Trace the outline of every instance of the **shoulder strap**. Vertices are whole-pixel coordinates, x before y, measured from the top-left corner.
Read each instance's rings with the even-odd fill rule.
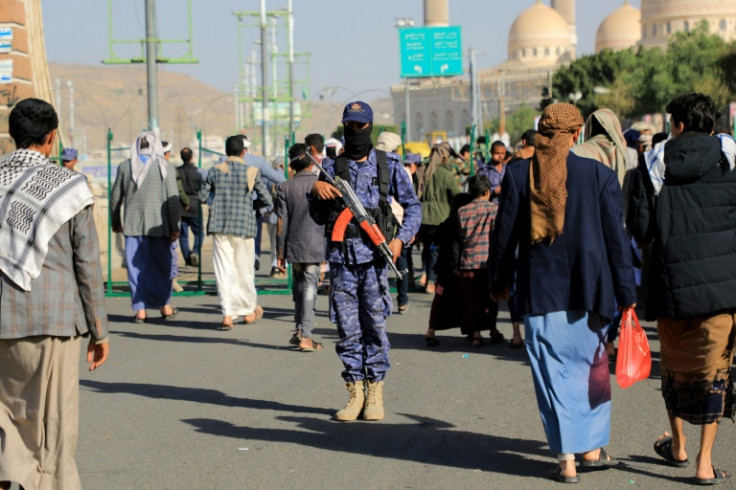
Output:
[[[379,195],[382,202],[388,203],[388,192],[390,179],[390,175],[386,153],[385,151],[375,150],[377,161],[377,169],[379,185]],[[352,184],[351,182],[347,156],[338,156],[335,160],[335,176]]]
[[[334,165],[335,176],[350,183],[351,182],[348,161],[347,157],[342,155],[335,158],[335,167]]]
[[[386,152],[381,150],[375,150],[377,161],[377,166],[379,182],[379,193],[381,201],[388,202],[388,192],[390,176]]]

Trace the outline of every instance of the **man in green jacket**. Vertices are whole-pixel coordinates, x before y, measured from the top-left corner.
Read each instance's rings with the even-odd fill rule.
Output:
[[[423,217],[420,232],[423,246],[422,253],[424,272],[419,283],[425,287],[425,293],[434,294],[436,276],[434,269],[438,254],[438,243],[436,236],[440,224],[449,217],[453,198],[461,191],[460,185],[456,178],[451,166],[458,157],[448,142],[436,144],[432,149],[428,165],[423,174],[419,185],[418,196],[422,204]]]

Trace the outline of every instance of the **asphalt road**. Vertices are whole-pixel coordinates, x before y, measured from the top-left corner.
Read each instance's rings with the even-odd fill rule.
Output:
[[[495,344],[472,349],[455,329],[439,333],[440,347],[426,348],[422,337],[427,325],[431,296],[412,292],[409,312],[388,318],[392,367],[385,385],[385,421],[341,423],[332,420],[333,412],[343,406],[348,396],[340,376],[342,366],[335,353],[336,332],[326,316],[327,297],[319,297],[316,337],[326,345],[322,352],[302,353],[288,345],[293,322],[291,296],[258,296],[266,316],[255,325],[237,325],[231,332],[218,331],[220,316],[216,296],[177,297],[174,302],[182,310],[177,319],[168,323],[154,318],[142,325],[133,324],[129,298],[109,298],[107,302],[111,329],[111,355],[106,365],[92,374],[82,371],[80,436],[77,458],[84,489],[167,489],[190,488],[227,489],[407,489],[550,488],[561,486],[547,478],[555,463],[547,446],[537,408],[526,352]],[[652,378],[621,391],[612,376],[613,418],[609,452],[622,460],[618,469],[581,473],[581,488],[678,488],[693,485],[694,465],[682,470],[662,465],[651,447],[654,440],[668,425],[659,388],[658,343],[653,325],[646,323],[654,357]],[[717,467],[735,471],[734,450],[736,439],[733,423],[724,421],[716,442],[714,458]],[[506,311],[501,313],[500,330],[510,338],[511,328]],[[698,428],[689,426],[686,432],[694,445],[699,440]],[[696,459],[695,445],[690,446],[690,460]],[[720,487],[735,488],[733,480]]]

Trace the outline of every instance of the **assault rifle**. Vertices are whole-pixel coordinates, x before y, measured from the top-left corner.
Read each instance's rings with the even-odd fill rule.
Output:
[[[359,226],[367,235],[373,244],[386,261],[399,280],[403,278],[403,274],[396,266],[393,260],[393,254],[389,248],[386,238],[373,218],[363,206],[349,183],[339,177],[332,178],[316,160],[306,151],[307,156],[325,177],[326,181],[338,189],[342,195],[342,201],[346,207],[338,216],[332,230],[331,241],[343,242],[346,229],[351,220],[355,219]]]

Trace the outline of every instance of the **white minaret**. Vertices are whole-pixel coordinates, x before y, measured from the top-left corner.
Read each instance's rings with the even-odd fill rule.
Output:
[[[449,0],[424,0],[424,25],[429,27],[434,26],[449,26]]]
[[[564,17],[567,22],[570,33],[570,39],[572,47],[572,54],[574,59],[576,57],[577,37],[576,31],[575,8],[575,0],[551,0],[551,7],[560,13]]]

